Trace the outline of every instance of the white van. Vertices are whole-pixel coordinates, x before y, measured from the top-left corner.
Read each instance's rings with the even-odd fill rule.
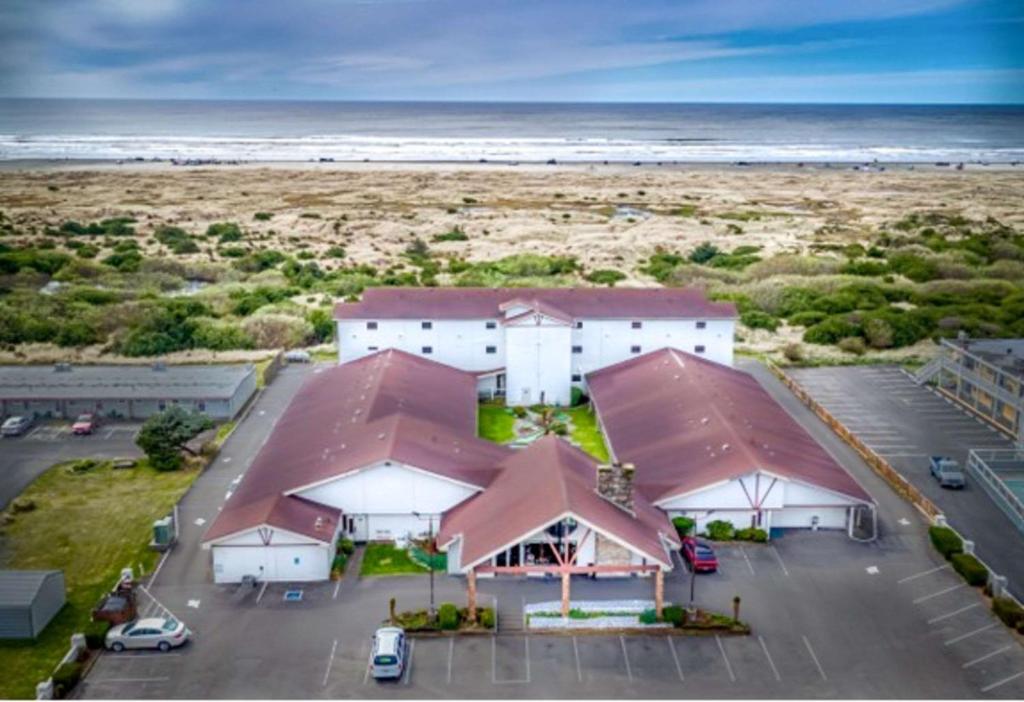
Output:
[[[371,663],[371,674],[376,679],[400,679],[403,674],[406,662],[407,642],[404,630],[398,627],[384,627],[377,630],[373,639]]]

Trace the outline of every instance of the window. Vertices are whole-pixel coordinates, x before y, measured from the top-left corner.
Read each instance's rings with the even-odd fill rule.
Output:
[[[487,321],[485,325],[487,329],[496,329],[496,322],[494,321]]]
[[[203,400],[198,403],[198,408],[201,412],[206,410],[206,404]]]
[[[162,401],[158,401],[158,409],[163,412],[166,408],[166,402]]]
[[[632,354],[637,354],[641,353],[641,346],[639,345],[632,345],[630,350]]]
[[[696,324],[696,328],[699,329],[705,329],[706,327],[706,322],[704,321],[697,321]]]
[[[491,345],[493,346],[486,346],[486,353],[489,354],[495,354],[496,352],[496,346]]]
[[[366,322],[366,329],[369,330],[376,330],[378,327],[378,323],[375,321],[370,321]]]
[[[579,345],[576,345],[572,346],[572,353],[577,354],[581,354],[583,351],[583,347]]]
[[[578,374],[572,374],[572,382],[581,382],[582,378],[581,374],[576,373]]]
[[[631,324],[631,328],[634,329],[641,329],[642,327],[642,322],[640,321],[632,321]]]
[[[379,347],[375,346],[368,346],[367,349],[368,352],[374,352],[378,351]]]
[[[433,350],[431,346],[423,346],[421,350],[422,353],[426,355],[432,354]]]
[[[428,321],[425,321],[421,322],[421,328],[424,330],[428,330],[432,329],[432,322]]]
[[[576,321],[575,326],[576,329],[580,329],[583,328],[583,322],[581,321]]]
[[[695,353],[701,354],[705,352],[705,346],[703,345],[696,345],[694,348]]]

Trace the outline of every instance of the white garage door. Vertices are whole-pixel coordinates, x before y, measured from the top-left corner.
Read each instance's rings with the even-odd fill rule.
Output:
[[[808,528],[812,526],[814,517],[818,517],[818,527],[825,529],[845,529],[847,525],[847,507],[829,507],[825,508],[786,508],[772,512],[771,524],[772,528]]]
[[[326,580],[329,576],[328,548],[324,546],[306,545],[290,545],[273,547],[231,546],[213,546],[214,581],[218,583],[238,583],[247,574],[266,581],[298,582]]]

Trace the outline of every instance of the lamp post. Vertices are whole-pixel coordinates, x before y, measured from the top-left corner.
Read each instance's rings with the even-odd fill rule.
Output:
[[[428,558],[429,578],[430,596],[429,613],[431,620],[436,617],[434,585],[433,551],[434,545],[433,522],[433,514],[428,515],[428,550],[427,554]],[[422,514],[414,511],[413,514],[419,519],[423,518]]]

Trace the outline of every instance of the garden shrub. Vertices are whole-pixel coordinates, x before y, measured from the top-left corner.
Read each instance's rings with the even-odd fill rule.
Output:
[[[763,529],[752,527],[747,527],[749,528],[740,529],[735,532],[734,538],[737,540],[749,541],[757,543],[766,543],[768,539],[768,533]]]
[[[656,610],[652,608],[642,611],[638,618],[640,624],[651,625],[657,623],[658,619],[657,618]]]
[[[752,329],[765,329],[771,331],[775,331],[779,324],[779,320],[765,312],[753,310],[741,314],[740,319],[741,323]]]
[[[517,418],[521,419],[526,417],[528,413],[527,409],[524,407],[516,405],[518,406],[513,407],[513,412]]]
[[[220,223],[214,223],[209,225],[206,231],[206,236],[210,238],[216,238],[221,243],[234,242],[239,241],[244,237],[239,225],[233,222],[222,222]]]
[[[963,543],[960,537],[951,529],[946,527],[933,526],[929,528],[929,536],[932,543],[936,550],[948,560],[955,554],[963,553]]]
[[[347,563],[348,557],[345,553],[337,552],[333,560],[331,567],[331,571],[340,573],[344,570]]]
[[[110,622],[104,621],[92,621],[85,625],[83,632],[86,642],[87,648],[91,650],[99,650],[104,648],[105,644],[105,637],[111,626]]]
[[[735,529],[731,523],[723,520],[714,520],[707,523],[705,529],[706,534],[709,539],[719,541],[726,541],[734,539]]]
[[[178,227],[166,225],[163,225],[155,231],[154,236],[159,242],[178,255],[198,252],[199,248],[186,231]]]
[[[689,535],[694,530],[695,524],[695,520],[691,518],[683,516],[679,516],[672,519],[672,522],[675,527],[677,532],[681,537]]]
[[[670,623],[674,626],[679,627],[685,622],[685,612],[684,608],[680,606],[672,605],[663,608],[663,621]]]
[[[963,553],[956,553],[951,556],[950,560],[954,568],[965,580],[970,585],[974,587],[979,587],[985,585],[988,580],[988,570],[974,555]]]
[[[583,403],[584,398],[584,394],[582,389],[574,385],[571,389],[570,402],[570,406],[574,407],[579,405]]]
[[[338,552],[348,555],[354,554],[355,546],[353,541],[346,537],[341,537],[338,542],[337,547]]]
[[[438,610],[438,621],[439,625],[442,630],[454,630],[458,628],[459,624],[459,614],[458,609],[453,603],[442,603]]]
[[[52,676],[52,680],[58,697],[64,697],[70,693],[80,680],[83,671],[83,667],[82,663],[75,661],[63,663],[57,667]]]
[[[493,608],[486,607],[478,609],[478,623],[484,628],[489,629],[493,629],[495,625],[495,613]]]
[[[1024,622],[1024,609],[1012,599],[1008,597],[997,597],[992,599],[992,611],[1007,627],[1014,628],[1019,628]]]

